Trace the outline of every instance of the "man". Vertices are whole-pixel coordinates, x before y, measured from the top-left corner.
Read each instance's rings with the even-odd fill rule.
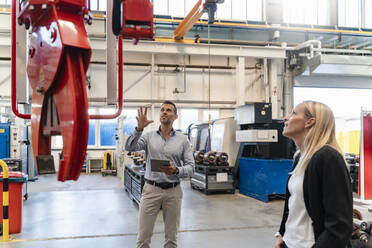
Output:
[[[162,208],[165,231],[165,239],[164,248],[172,248],[177,247],[177,235],[180,219],[182,192],[180,185],[180,178],[192,176],[194,169],[194,160],[191,145],[186,136],[173,130],[173,122],[178,118],[176,105],[170,101],[166,101],[161,105],[160,116],[160,126],[158,130],[146,133],[142,135],[144,128],[154,121],[147,119],[147,107],[143,111],[142,106],[138,111],[137,122],[137,126],[135,130],[127,139],[125,149],[131,151],[145,150],[146,154],[146,163],[145,182],[141,198],[139,213],[139,230],[137,240],[137,248],[148,248],[150,244],[155,222],[160,209]],[[170,166],[160,166],[162,172],[155,172],[151,171],[151,159],[170,160]]]

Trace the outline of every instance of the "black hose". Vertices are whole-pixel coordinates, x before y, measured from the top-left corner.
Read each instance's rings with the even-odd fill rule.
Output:
[[[112,29],[113,33],[115,36],[119,36],[121,32],[121,4],[123,0],[114,0],[113,2],[112,19]]]

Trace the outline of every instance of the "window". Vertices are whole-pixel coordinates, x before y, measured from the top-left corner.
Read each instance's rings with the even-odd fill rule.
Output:
[[[179,17],[184,17],[185,15],[184,10],[185,12],[185,9],[184,0],[169,0],[168,5],[169,3],[169,15]]]
[[[283,21],[286,23],[309,24],[316,24],[316,10],[315,2],[313,1],[299,0],[286,0],[288,1],[283,1]]]
[[[90,4],[91,10],[96,11],[106,11],[107,9],[107,0],[90,0]]]
[[[345,118],[349,119],[354,118],[360,119],[360,113],[362,108],[366,110],[372,110],[372,103],[370,100],[372,97],[372,89],[350,89],[320,88],[316,88],[294,87],[294,104],[295,106],[303,101],[308,100],[313,100],[321,102],[327,104],[332,110],[336,118]],[[346,101],[341,99],[354,99],[351,101]],[[336,127],[337,129],[337,122]]]
[[[190,12],[197,2],[196,0],[185,0],[185,16]],[[208,15],[205,11],[201,17],[201,19],[208,19]]]
[[[247,18],[247,10],[246,6],[247,2],[246,0],[236,0],[232,1],[232,19],[235,20],[246,20]],[[217,6],[217,9],[219,9],[219,6]]]
[[[220,4],[217,5],[216,18],[221,19],[231,19],[232,17],[232,11],[231,13],[232,5],[231,0],[225,0],[224,3]],[[233,0],[235,1],[237,0]]]
[[[117,120],[115,119],[109,120],[100,120],[100,146],[115,146],[116,144],[116,139],[115,139],[117,124]],[[117,111],[116,110],[112,108],[103,108],[98,110],[101,115],[113,114]]]
[[[98,9],[100,11],[106,11],[107,9],[107,0],[99,0],[99,4]]]
[[[256,21],[263,21],[263,12],[262,8],[263,0],[247,0],[247,9],[246,7],[247,15],[247,20]]]
[[[96,137],[95,133],[96,125],[96,120],[89,120],[89,124],[88,139],[88,146],[92,146],[96,145]],[[89,107],[88,112],[89,115],[94,114],[96,113],[96,109],[92,108],[90,108]]]
[[[63,140],[62,136],[52,136],[52,144],[54,143],[54,147],[53,145],[52,148],[57,149],[62,149],[63,145]],[[54,139],[54,142],[53,141]]]
[[[110,119],[108,120],[89,120],[88,142],[88,146],[116,146],[117,123],[117,119]],[[137,124],[136,115],[137,117],[137,109],[129,108],[131,109],[124,109],[121,114],[127,116],[124,122],[123,132],[128,135],[132,133]],[[103,115],[114,114],[116,111],[116,109],[110,108],[105,108],[99,109],[93,108],[89,108],[88,112],[91,116],[91,114],[99,114]],[[62,136],[53,136],[52,139],[53,149],[60,149],[63,147],[63,143]],[[96,133],[96,125],[98,125],[99,131],[99,142],[98,139],[98,133]]]
[[[317,15],[318,23],[316,24],[321,25],[330,25],[330,19],[329,21],[330,11],[331,11],[328,4],[327,5],[327,1],[320,0],[316,0],[318,1],[318,9],[317,7],[318,12]]]
[[[203,122],[208,122],[209,120],[209,114],[211,114],[211,120],[215,120],[219,118],[219,111],[217,110],[204,110],[203,113]]]
[[[215,16],[216,19],[248,20],[257,21],[262,21],[263,19],[262,10],[263,0],[225,0],[224,3],[217,4],[217,10]],[[197,0],[153,0],[154,11],[154,15],[169,15],[177,17],[185,17],[191,10],[197,2]],[[106,11],[106,6],[107,0],[91,0],[91,9],[94,10]],[[208,18],[208,14],[204,13],[201,18]],[[0,0],[1,1],[7,1],[5,0]]]
[[[126,120],[125,118],[124,123],[123,131],[125,134],[130,135],[134,130],[137,125],[137,119],[136,121],[137,113],[137,109],[124,109],[122,113],[122,115],[126,116]]]
[[[94,146],[96,144],[95,139],[95,127],[96,121],[94,120],[89,120],[89,124],[88,139],[88,146]]]
[[[372,28],[372,0],[365,0],[365,27],[368,28]]]
[[[101,120],[99,121],[100,125],[100,146],[114,146],[116,145],[117,123],[117,119],[112,119],[110,120]],[[123,132],[128,135],[132,133],[137,125],[137,121],[136,119],[137,113],[137,109],[124,109],[121,115],[123,115],[127,117],[124,121],[123,128]],[[110,114],[114,114],[116,111],[116,109],[110,108],[103,108],[98,112],[105,115]]]
[[[153,1],[154,13],[156,15],[168,15],[168,0],[155,0]]]
[[[90,0],[90,6],[91,10],[98,10],[98,0]]]
[[[304,88],[294,87],[294,104],[296,105],[305,100],[315,100],[327,104],[332,110],[336,120],[336,136],[340,145],[344,152],[349,152],[359,154],[360,148],[359,149],[360,139],[360,117],[361,109],[366,110],[372,110],[372,103],[370,100],[372,97],[372,89],[357,89],[313,88]]]
[[[313,0],[309,1],[305,0],[287,0],[283,2],[283,22],[288,23],[304,24],[319,25],[328,25],[329,23],[328,19],[329,15],[329,6],[327,1],[319,0]]]
[[[114,146],[116,145],[116,141],[115,137],[117,124],[116,120],[100,120],[100,146]]]
[[[198,123],[198,110],[196,109],[181,109],[180,114],[179,116],[181,120],[181,124],[180,128],[184,131],[188,128],[190,124],[193,124]]]
[[[338,0],[338,26],[355,27],[360,27],[361,7],[361,0]]]
[[[186,0],[185,3],[185,14],[186,12],[185,16],[190,12],[197,2],[198,1],[194,1]]]

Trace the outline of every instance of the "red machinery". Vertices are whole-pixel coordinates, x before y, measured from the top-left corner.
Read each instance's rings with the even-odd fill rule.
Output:
[[[153,39],[153,8],[152,3],[148,0],[123,0],[114,0],[113,17],[113,32],[116,36],[121,34],[124,38],[134,38],[134,43],[137,44],[139,39]],[[122,12],[122,26],[120,23],[121,18],[120,15],[121,8],[119,7],[122,1],[123,14]]]
[[[33,150],[37,166],[46,157],[51,157],[51,135],[61,135],[63,140],[62,158],[60,162],[58,181],[77,180],[83,165],[86,152],[88,137],[88,119],[106,119],[115,118],[120,115],[123,101],[122,37],[138,39],[143,38],[151,39],[153,35],[152,23],[153,15],[152,3],[148,0],[114,0],[116,4],[123,4],[123,14],[117,12],[113,14],[113,22],[120,23],[121,14],[123,19],[123,25],[120,31],[115,34],[120,35],[118,40],[119,60],[119,72],[118,109],[116,114],[106,116],[96,115],[88,116],[88,102],[86,90],[85,75],[89,65],[91,54],[91,49],[84,24],[84,20],[89,23],[91,19],[86,0],[28,0],[21,3],[18,21],[20,25],[24,24],[27,29],[31,27],[31,35],[28,54],[29,58],[27,69],[30,84],[33,90],[31,122]],[[16,0],[13,0],[12,9],[12,104],[13,112],[20,118],[29,118],[31,116],[18,113],[15,93],[16,89],[15,42],[15,26]],[[114,12],[120,10],[120,5]]]

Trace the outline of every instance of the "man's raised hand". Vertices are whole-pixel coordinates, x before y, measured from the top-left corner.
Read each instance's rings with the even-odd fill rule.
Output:
[[[138,110],[138,116],[136,117],[137,121],[137,131],[143,131],[144,128],[155,121],[152,120],[148,120],[147,117],[147,108],[146,106],[144,112],[142,107],[141,106]]]

